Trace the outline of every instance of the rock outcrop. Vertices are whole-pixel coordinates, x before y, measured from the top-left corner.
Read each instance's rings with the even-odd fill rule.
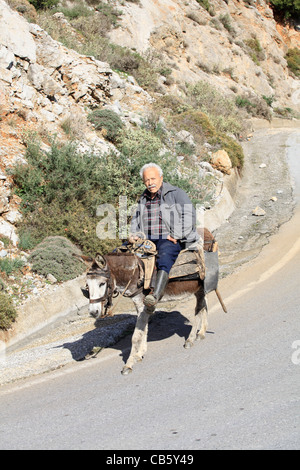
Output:
[[[182,0],[140,0],[140,2],[128,2],[124,5],[118,2],[123,13],[120,19],[120,27],[109,32],[112,42],[132,48],[145,53],[149,48],[153,48],[162,55],[172,68],[173,92],[180,93],[181,83],[207,80],[227,95],[249,93],[274,98],[273,106],[290,107],[300,112],[300,83],[289,75],[285,54],[290,47],[300,47],[300,33],[295,30],[280,26],[275,22],[272,10],[265,0],[259,0],[252,3],[235,0],[210,0],[210,12],[206,11],[196,0],[187,2]]]

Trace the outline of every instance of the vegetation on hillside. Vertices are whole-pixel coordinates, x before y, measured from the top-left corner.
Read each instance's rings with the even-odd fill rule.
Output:
[[[29,258],[29,260],[32,265],[32,269],[36,272],[46,277],[49,273],[55,277],[57,281],[66,281],[74,278],[80,275],[86,270],[86,266],[80,259],[72,255],[81,254],[77,247],[70,242],[66,237],[55,236],[51,236],[44,239],[32,252]]]
[[[299,17],[300,13],[300,1],[298,0],[270,0],[270,4],[272,7],[274,11],[274,13],[280,16],[285,19],[294,18],[295,18]]]
[[[17,318],[17,314],[15,306],[14,306],[12,298],[4,292],[0,292],[0,329],[2,329],[6,330],[10,328],[12,324],[16,319]]]
[[[286,55],[286,59],[290,70],[295,76],[299,78],[300,76],[300,50],[296,48],[291,48],[293,49],[289,49]]]

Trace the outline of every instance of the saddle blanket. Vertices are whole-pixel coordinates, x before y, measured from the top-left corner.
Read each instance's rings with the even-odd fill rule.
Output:
[[[205,276],[205,261],[203,253],[203,250],[188,251],[184,250],[179,253],[179,254],[177,259],[171,269],[169,275],[169,279],[183,277],[194,274],[198,274],[201,280],[203,280]]]

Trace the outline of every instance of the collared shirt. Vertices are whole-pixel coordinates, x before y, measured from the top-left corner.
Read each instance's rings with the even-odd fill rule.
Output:
[[[161,203],[162,185],[153,198],[150,192],[147,189],[145,193],[146,199],[146,205],[145,203],[146,211],[147,223],[145,224],[147,228],[147,232],[146,234],[148,239],[152,240],[156,240],[160,238],[165,238],[168,234],[165,226],[162,220],[161,211]]]

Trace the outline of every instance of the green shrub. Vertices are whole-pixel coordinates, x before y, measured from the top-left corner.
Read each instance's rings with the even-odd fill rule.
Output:
[[[17,318],[17,314],[16,309],[10,296],[4,293],[5,292],[0,292],[0,329],[2,329],[6,330],[10,328],[12,324],[16,319]]]
[[[70,20],[81,17],[90,17],[94,12],[88,8],[86,4],[85,3],[81,1],[76,1],[72,6],[66,7],[60,7],[56,10],[61,12]]]
[[[46,237],[53,235],[65,236],[77,246],[86,254],[92,256],[97,252],[114,248],[116,245],[114,241],[110,243],[98,239],[96,235],[96,226],[99,221],[96,217],[96,209],[99,204],[106,201],[102,194],[97,194],[99,201],[92,206],[92,210],[88,211],[83,204],[75,200],[69,205],[67,210],[60,205],[60,201],[53,201],[52,203],[41,206],[32,212],[26,213],[25,217],[19,225],[18,230],[21,245],[23,249],[32,249]],[[25,248],[21,244],[25,239]]]
[[[295,74],[297,76],[295,77],[300,77],[300,50],[297,48],[292,48],[294,49],[289,49],[285,57],[287,61],[288,66],[291,72]]]
[[[274,100],[274,96],[268,96],[270,97],[263,95],[262,96],[263,100],[264,99],[268,106],[272,106],[272,104]]]
[[[270,0],[270,3],[275,13],[276,14],[283,17],[283,18],[287,19],[291,17],[295,17],[300,14],[300,4],[299,0]]]
[[[252,108],[256,106],[248,99],[248,98],[240,96],[237,96],[236,99],[236,104],[237,106],[242,108],[246,108],[249,113],[251,109]]]
[[[113,6],[108,3],[103,3],[105,2],[100,1],[96,7],[96,10],[103,15],[107,17],[110,23],[113,27],[117,27],[118,25],[118,20],[121,15],[122,15],[122,11],[116,10]]]
[[[0,235],[0,241],[3,242],[5,248],[9,247],[9,246],[11,242],[11,240],[7,237],[3,235]]]
[[[216,134],[216,130],[211,121],[205,113],[192,109],[190,110],[170,117],[170,122],[172,126],[178,131],[183,129],[189,132],[194,136],[197,143],[203,144],[209,138]]]
[[[207,10],[211,16],[214,16],[214,7],[211,5],[209,0],[196,0],[200,6],[201,5],[205,10]]]
[[[88,153],[83,155],[78,153],[74,144],[67,143],[60,146],[57,141],[53,139],[50,151],[46,152],[42,151],[39,142],[32,137],[28,145],[26,156],[28,161],[28,165],[17,165],[13,171],[15,183],[15,190],[22,199],[21,210],[24,216],[18,226],[18,231],[20,238],[20,246],[24,249],[32,249],[44,238],[50,235],[61,235],[66,236],[82,249],[87,254],[93,254],[101,248],[100,240],[96,236],[96,228],[97,220],[95,216],[97,206],[103,202],[115,203],[115,200],[108,201],[109,195],[105,193],[106,182],[109,178],[106,168],[102,160],[98,156]],[[116,195],[120,194],[120,185],[115,189]],[[110,158],[115,161],[115,155]]]
[[[266,60],[265,59],[265,53],[258,39],[256,37],[244,41],[248,49],[249,54],[254,63],[258,64],[259,66],[260,61]]]
[[[30,3],[38,10],[51,8],[55,6],[59,3],[59,0],[29,0],[29,4]]]
[[[119,139],[117,146],[120,151],[128,158],[136,160],[136,168],[138,168],[141,162],[141,159],[148,161],[155,157],[162,149],[162,141],[151,132],[145,129],[141,128],[133,128],[131,129],[126,129],[120,134]]]
[[[255,95],[245,94],[246,95],[236,97],[236,106],[243,108],[252,116],[258,117],[266,119],[270,121],[272,117],[272,111],[270,108],[269,104],[273,99],[264,97],[261,98]]]
[[[68,204],[75,199],[88,205],[89,196],[91,191],[99,189],[100,185],[98,181],[99,163],[99,157],[88,154],[84,156],[77,152],[76,145],[71,142],[61,145],[54,139],[52,139],[50,151],[46,152],[42,151],[40,142],[32,136],[27,143],[26,159],[29,165],[17,165],[13,170],[13,174],[17,193],[23,200],[23,211],[32,211],[44,204],[49,204],[55,200],[59,200],[61,205],[64,209],[68,209]]]
[[[123,123],[118,114],[111,110],[105,109],[95,109],[88,115],[88,119],[94,126],[96,130],[102,131],[104,135],[108,140],[112,142],[116,142],[116,140],[120,131],[123,127]]]
[[[205,114],[217,131],[238,135],[243,132],[244,127],[242,114],[238,111],[233,99],[226,97],[224,97],[222,93],[209,83],[204,81],[200,81],[195,84],[187,86],[188,101],[193,108],[195,108]]]
[[[229,14],[219,15],[219,20],[223,25],[226,30],[231,33],[234,33],[234,29],[231,22],[231,18]]]
[[[75,278],[84,272],[86,268],[84,264],[77,258],[73,256],[74,253],[79,254],[79,250],[67,239],[63,237],[55,236],[47,238],[35,248],[29,258],[33,271],[44,276],[51,274],[59,281],[66,281]]]
[[[14,272],[17,271],[24,266],[24,261],[19,258],[14,258],[14,259],[6,257],[1,259],[0,260],[0,271],[4,272],[8,275],[9,275]]]

